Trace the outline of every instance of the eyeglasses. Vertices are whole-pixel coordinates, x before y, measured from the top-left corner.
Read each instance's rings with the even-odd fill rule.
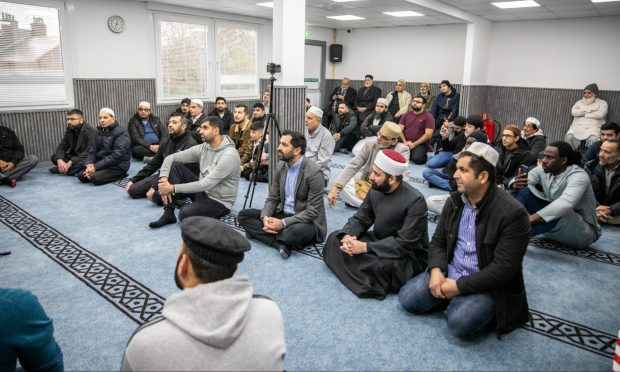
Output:
[[[508,137],[508,138],[512,137],[516,137],[515,135],[511,134],[502,134],[502,137]]]

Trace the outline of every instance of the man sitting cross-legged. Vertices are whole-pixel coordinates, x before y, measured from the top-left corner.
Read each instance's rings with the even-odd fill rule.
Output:
[[[159,178],[158,171],[167,156],[187,149],[197,144],[194,138],[188,130],[189,123],[187,118],[181,114],[174,114],[169,118],[168,125],[168,131],[169,135],[164,138],[154,157],[135,176],[130,179],[125,188],[131,198],[141,198],[146,197],[152,201],[157,188]],[[198,172],[194,167],[189,169],[197,176]]]
[[[420,192],[402,179],[402,175],[408,167],[408,160],[397,151],[385,149],[379,152],[374,161],[370,178],[372,187],[356,214],[350,218],[343,228],[332,233],[327,240],[323,252],[325,262],[345,286],[360,298],[374,298],[382,301],[389,292],[396,292],[413,276],[423,271],[426,266],[428,244],[427,209],[424,198]],[[374,225],[373,231],[368,230]]]
[[[277,249],[283,259],[287,259],[290,255],[292,248],[302,248],[310,243],[323,241],[326,235],[327,222],[323,200],[324,177],[318,165],[304,156],[307,141],[301,133],[286,130],[282,132],[278,150],[278,154],[280,161],[275,171],[273,181],[269,188],[269,193],[262,211],[255,209],[246,209],[240,212],[238,216],[239,223],[246,231],[249,238],[254,238]]]
[[[336,204],[338,190],[341,190],[341,197],[347,205],[357,208],[359,208],[369,189],[371,184],[369,178],[372,172],[372,166],[377,155],[382,149],[389,149],[397,151],[407,159],[409,158],[409,148],[405,145],[401,127],[397,124],[392,122],[387,122],[383,124],[375,141],[365,143],[364,145],[355,156],[346,166],[333,184],[331,190],[328,195],[328,204],[333,208]],[[362,169],[361,179],[354,179],[354,175]],[[408,171],[403,172],[403,180],[408,182]]]
[[[82,111],[78,109],[72,109],[66,115],[66,129],[63,138],[57,147],[55,152],[50,159],[55,166],[48,170],[53,174],[64,174],[74,176],[79,170],[83,168],[90,149],[94,145],[96,132],[89,124],[85,122]]]
[[[454,177],[459,191],[451,194],[443,210],[430,244],[427,270],[412,279],[400,290],[399,301],[407,311],[421,314],[447,307],[444,314],[450,332],[460,338],[472,338],[494,322],[498,333],[509,332],[528,321],[528,306],[522,272],[522,262],[529,240],[530,227],[526,210],[505,191],[495,186],[495,168],[499,154],[487,144],[476,142],[459,155]]]
[[[182,220],[186,217],[198,215],[215,218],[219,218],[228,213],[234,204],[238,193],[240,159],[232,141],[226,136],[221,136],[222,120],[218,117],[208,116],[200,123],[199,130],[203,143],[180,152],[170,155],[165,158],[160,170],[160,177],[158,185],[158,195],[156,202],[164,204],[164,213],[159,220],[150,223],[149,227],[156,228],[176,222],[174,209],[177,202],[187,197],[193,199],[193,203],[183,205],[180,210],[178,219]],[[194,175],[184,164],[199,163],[199,176]]]

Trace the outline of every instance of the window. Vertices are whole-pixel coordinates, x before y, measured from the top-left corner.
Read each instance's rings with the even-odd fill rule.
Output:
[[[178,15],[156,14],[156,50],[158,62],[157,89],[158,103],[176,103],[184,97],[198,98],[212,100],[217,96],[229,98],[249,98],[258,96],[257,51],[257,27],[250,25],[216,21],[209,19]]]
[[[61,25],[64,21],[63,3],[47,2],[38,2],[37,5],[15,3],[0,1],[0,87],[0,109],[10,109],[20,107],[66,107],[69,103],[71,95],[71,85],[66,73],[62,42]]]

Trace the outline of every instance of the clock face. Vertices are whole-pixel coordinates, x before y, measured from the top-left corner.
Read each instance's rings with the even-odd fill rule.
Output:
[[[108,27],[112,32],[117,33],[121,33],[124,31],[125,27],[125,22],[123,18],[115,15],[108,18]]]

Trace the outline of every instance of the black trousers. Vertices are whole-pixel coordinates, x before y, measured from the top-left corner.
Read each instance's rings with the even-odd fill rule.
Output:
[[[204,192],[190,194],[178,193],[172,196],[172,202],[164,206],[165,209],[174,209],[176,205],[177,200],[181,200],[189,197],[193,202],[182,206],[179,212],[179,219],[182,220],[187,217],[194,216],[203,216],[217,219],[229,213],[229,209],[219,202],[211,198]],[[177,162],[173,162],[169,174],[168,181],[172,184],[180,184],[198,181],[198,177],[193,173],[183,164]],[[152,199],[158,204],[163,205],[163,202],[159,193],[156,193]]]
[[[302,248],[316,240],[316,227],[311,223],[297,223],[288,226],[276,234],[271,234],[263,231],[263,223],[261,220],[261,211],[257,209],[245,209],[240,212],[237,218],[240,224],[251,237],[272,247],[277,242],[278,242],[290,248]],[[281,219],[291,216],[284,213],[276,213],[273,217]]]
[[[64,155],[66,156],[61,159],[65,162],[72,161],[73,161],[72,165],[69,169],[67,173],[67,175],[74,175],[83,170],[85,166],[85,162],[86,158],[85,158],[81,161],[75,162],[72,158],[72,157]],[[56,157],[55,153],[51,158],[51,162],[56,166],[57,162],[60,158]]]
[[[418,165],[422,165],[426,163],[427,159],[427,147],[426,143],[417,146],[413,149],[411,150],[410,154],[410,158],[414,163]]]
[[[131,147],[132,158],[142,161],[145,156],[153,156],[156,154],[152,152],[146,147],[141,145],[136,145]]]
[[[152,188],[157,191],[158,182],[159,178],[159,174],[154,174],[132,184],[128,191],[129,196],[134,199],[146,197],[146,193]]]
[[[113,166],[108,168],[100,170],[96,170],[89,180],[83,174],[83,170],[77,173],[78,180],[83,183],[91,183],[97,186],[113,182],[122,178],[127,174],[125,169],[118,166]]]

